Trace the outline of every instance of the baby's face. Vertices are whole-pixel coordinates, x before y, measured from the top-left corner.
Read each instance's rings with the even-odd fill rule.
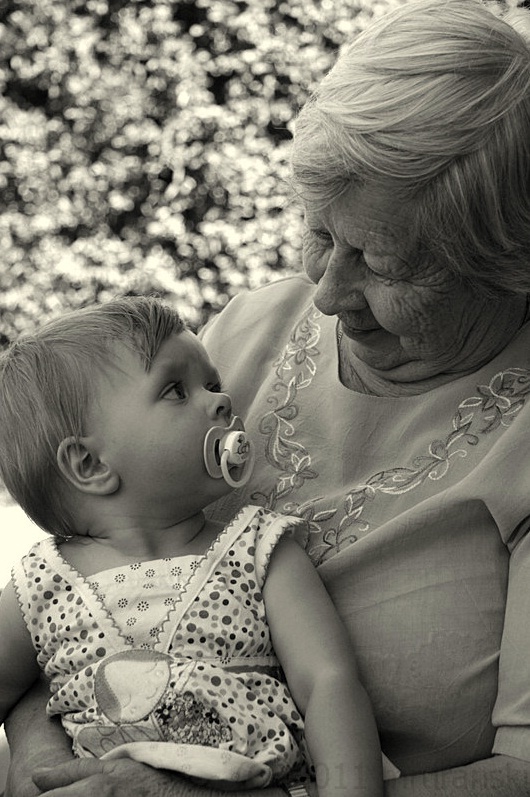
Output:
[[[205,435],[214,426],[229,426],[232,410],[230,397],[222,392],[219,375],[197,337],[187,330],[169,337],[162,345],[150,368],[147,372],[139,356],[124,345],[117,345],[115,361],[99,381],[97,402],[91,413],[88,428],[103,461],[119,474],[121,490],[126,492],[134,511],[162,512],[174,505],[185,511],[198,511],[230,490],[223,480],[209,477],[204,464],[203,449]]]

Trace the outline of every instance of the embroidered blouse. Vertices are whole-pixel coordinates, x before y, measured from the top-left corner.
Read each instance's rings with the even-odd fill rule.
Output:
[[[403,398],[379,398],[346,389],[339,381],[335,318],[321,315],[311,302],[314,285],[301,274],[237,297],[204,331],[203,339],[222,376],[223,382],[257,447],[256,467],[249,484],[217,503],[212,516],[225,522],[242,504],[251,503],[307,519],[310,529],[306,545],[350,632],[363,679],[373,703],[384,750],[404,774],[441,770],[488,757],[494,752],[530,760],[530,540],[526,532],[530,524],[530,330],[528,323],[503,351],[481,369],[421,395]]]

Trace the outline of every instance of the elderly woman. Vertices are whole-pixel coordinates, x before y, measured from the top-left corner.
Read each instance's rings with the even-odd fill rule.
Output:
[[[298,117],[292,158],[294,188],[305,209],[304,267],[307,275],[289,278],[234,300],[203,336],[259,449],[252,483],[215,508],[217,518],[228,519],[238,504],[253,502],[308,518],[311,531],[306,545],[352,636],[362,677],[373,702],[384,751],[401,770],[401,778],[386,784],[387,795],[522,795],[530,792],[530,383],[530,51],[524,37],[527,12],[491,9],[475,0],[426,0],[406,5],[372,25],[347,48]],[[134,794],[202,794],[200,789],[132,762],[109,763],[71,762],[36,778],[42,790],[73,782],[52,795]],[[27,770],[36,762],[66,759],[66,742],[36,742],[16,729],[43,714],[33,700],[12,718],[15,763],[14,794],[29,794]]]

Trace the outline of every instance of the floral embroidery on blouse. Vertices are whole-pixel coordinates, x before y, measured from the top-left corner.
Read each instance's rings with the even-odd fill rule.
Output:
[[[267,493],[254,492],[252,498],[270,509],[276,509],[280,500],[284,500],[281,511],[304,518],[309,524],[308,553],[317,566],[357,540],[359,535],[370,531],[369,510],[381,495],[399,496],[431,481],[439,481],[447,474],[454,458],[466,458],[470,446],[477,446],[483,437],[503,427],[508,427],[521,410],[530,391],[530,369],[512,367],[495,374],[487,384],[477,385],[476,394],[463,399],[452,416],[451,427],[444,436],[431,442],[427,452],[418,454],[410,464],[378,472],[346,493],[340,506],[323,506],[324,498],[315,498],[303,503],[285,500],[306,481],[318,475],[312,467],[311,453],[297,440],[295,423],[299,413],[299,392],[310,385],[316,373],[321,329],[317,319],[323,315],[311,305],[294,329],[287,345],[273,364],[277,378],[268,402],[273,408],[262,417],[258,430],[267,437],[265,456],[279,473],[275,486]],[[334,527],[322,528],[331,521]]]
[[[478,385],[476,395],[464,399],[459,405],[452,419],[451,429],[444,439],[436,439],[429,445],[428,453],[415,457],[409,467],[397,467],[377,473],[345,495],[341,515],[338,508],[316,512],[317,499],[286,510],[305,519],[309,524],[310,532],[308,553],[316,566],[357,540],[354,529],[364,533],[370,530],[370,523],[362,516],[379,494],[401,495],[422,485],[428,480],[438,481],[448,473],[452,458],[466,458],[468,447],[478,445],[482,437],[502,427],[508,427],[523,407],[527,396],[530,392],[530,370],[514,367],[494,375],[487,385]],[[331,519],[336,515],[336,526],[323,533],[320,524]]]
[[[318,474],[311,468],[312,462],[310,454],[305,447],[294,439],[295,431],[294,422],[298,415],[297,397],[299,392],[310,385],[316,372],[316,364],[315,359],[320,353],[317,347],[321,332],[320,326],[316,322],[322,314],[311,305],[306,313],[294,328],[289,341],[273,365],[278,379],[273,386],[274,394],[267,399],[273,408],[261,418],[258,431],[267,436],[265,457],[281,474],[273,488],[268,495],[258,492],[252,493],[252,499],[270,509],[309,479],[315,479]]]

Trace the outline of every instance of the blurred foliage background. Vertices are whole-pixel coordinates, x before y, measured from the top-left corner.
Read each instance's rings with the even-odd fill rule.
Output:
[[[299,267],[300,211],[289,195],[288,152],[292,121],[314,85],[330,67],[341,44],[365,26],[368,20],[404,0],[55,0],[0,0],[0,331],[3,343],[57,313],[122,293],[154,292],[175,302],[194,329],[240,290],[260,285]]]

